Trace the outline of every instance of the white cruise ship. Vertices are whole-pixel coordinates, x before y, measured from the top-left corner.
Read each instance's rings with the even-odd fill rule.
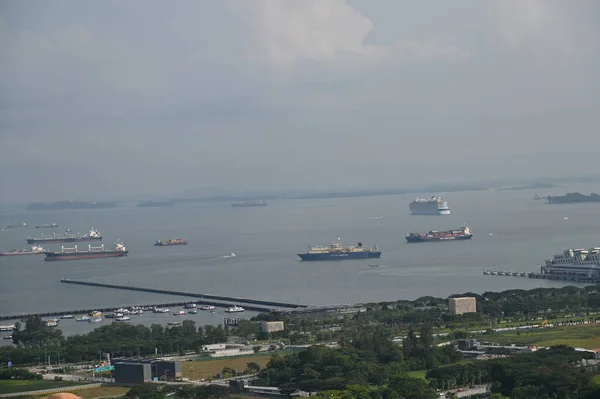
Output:
[[[409,208],[412,215],[446,215],[450,214],[450,210],[447,202],[440,197],[433,196],[427,199],[419,197],[415,200],[409,204]]]
[[[600,247],[595,247],[588,250],[582,249],[571,249],[565,250],[562,254],[554,255],[553,258],[545,261],[545,265],[541,267],[541,273],[551,275],[561,275],[576,276],[590,278],[600,278]]]

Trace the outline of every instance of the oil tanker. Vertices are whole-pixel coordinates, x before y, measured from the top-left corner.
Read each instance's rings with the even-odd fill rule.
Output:
[[[313,247],[309,246],[309,252],[298,254],[302,261],[318,261],[337,260],[360,259],[364,259],[379,258],[382,253],[376,245],[372,247],[366,247],[360,242],[355,246],[344,247],[340,244],[339,239],[327,247],[321,246]]]
[[[42,234],[41,237],[35,238],[29,237],[25,238],[28,244],[48,243],[63,243],[80,242],[84,242],[98,240],[102,240],[102,236],[98,230],[91,228],[87,234],[81,235],[78,233],[70,233],[68,228],[63,236],[59,235],[55,233],[51,235],[46,235]]]
[[[411,233],[405,237],[408,243],[428,242],[443,241],[466,240],[472,238],[473,234],[471,230],[468,225],[463,225],[460,229],[445,231],[431,231],[427,233]]]
[[[123,242],[119,242],[114,245],[114,249],[110,250],[105,250],[103,245],[96,247],[88,246],[88,251],[79,251],[76,244],[73,248],[66,248],[62,245],[61,252],[44,252],[46,256],[45,261],[79,260],[84,259],[88,259],[112,257],[122,257],[127,255],[129,251],[127,251]]]
[[[178,239],[161,240],[157,240],[154,246],[164,246],[183,245],[187,245],[187,241],[186,240],[181,238],[176,238]]]

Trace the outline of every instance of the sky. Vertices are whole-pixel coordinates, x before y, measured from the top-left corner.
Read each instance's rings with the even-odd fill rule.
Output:
[[[168,2],[153,0],[107,0],[100,2],[69,0],[6,0],[0,3],[0,201],[34,201],[142,195],[167,196],[184,192],[266,190],[396,187],[426,183],[516,179],[596,173],[600,135],[600,2],[592,0],[463,0],[459,1],[349,0],[213,0]]]

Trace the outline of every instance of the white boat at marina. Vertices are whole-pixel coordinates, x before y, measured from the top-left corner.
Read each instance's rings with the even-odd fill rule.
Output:
[[[76,319],[77,322],[89,322],[87,321],[91,318],[85,315],[84,316],[77,318]]]
[[[87,321],[90,323],[99,323],[103,321],[104,320],[100,317],[95,317],[97,318],[92,318]]]
[[[181,326],[182,324],[181,322],[177,321],[171,321],[167,323],[170,326]]]
[[[128,316],[123,316],[115,318],[115,321],[118,322],[127,322],[131,320],[132,319]]]
[[[211,305],[203,305],[199,307],[199,309],[204,310],[214,310],[215,308],[215,306]]]
[[[236,305],[226,309],[225,312],[230,313],[244,312],[246,310],[242,307],[238,307]]]
[[[186,314],[186,312],[182,310],[181,310],[177,312],[174,312],[173,315],[175,316],[181,316]]]
[[[17,328],[16,327],[13,323],[12,325],[0,325],[0,332],[12,331]]]
[[[61,315],[60,318],[63,319],[73,319],[74,317],[75,316],[71,314],[67,314],[65,315]]]

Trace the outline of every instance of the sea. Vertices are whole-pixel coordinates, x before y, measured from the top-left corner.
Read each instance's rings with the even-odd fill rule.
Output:
[[[121,239],[129,251],[128,257],[54,262],[45,262],[43,255],[0,257],[0,315],[12,315],[185,301],[191,298],[60,283],[61,278],[209,294],[279,301],[310,305],[347,304],[414,299],[425,296],[445,297],[456,293],[496,291],[565,286],[569,283],[527,278],[483,275],[487,269],[538,273],[545,259],[566,249],[599,246],[600,204],[547,204],[545,200],[533,200],[534,193],[558,195],[575,191],[586,193],[598,190],[597,185],[577,184],[542,190],[506,190],[436,193],[448,201],[452,214],[442,216],[418,216],[409,214],[408,206],[416,194],[361,197],[270,201],[267,207],[232,207],[226,202],[179,204],[172,207],[138,208],[134,204],[107,209],[50,211],[8,211],[0,213],[0,226],[25,222],[29,227],[5,228],[0,234],[0,250],[28,248],[24,238],[54,232],[62,234],[66,228],[84,234],[93,226],[103,234],[105,247]],[[379,260],[353,260],[322,262],[302,262],[296,254],[307,251],[309,245],[328,245],[339,238],[344,245],[379,245],[383,254]],[[407,244],[404,238],[408,232],[455,229],[467,223],[475,233],[473,239],[465,241]],[[220,324],[227,315],[222,308],[214,313],[205,312],[184,316],[202,324]],[[89,331],[99,325],[62,320],[59,325],[66,335]],[[174,315],[150,314],[132,318],[132,322],[147,324],[172,322]],[[156,239],[185,238],[189,244],[185,246],[155,247]],[[57,229],[36,229],[34,225],[56,222]],[[61,244],[52,244],[47,249],[60,251]],[[245,312],[235,317],[249,317],[257,313]]]

